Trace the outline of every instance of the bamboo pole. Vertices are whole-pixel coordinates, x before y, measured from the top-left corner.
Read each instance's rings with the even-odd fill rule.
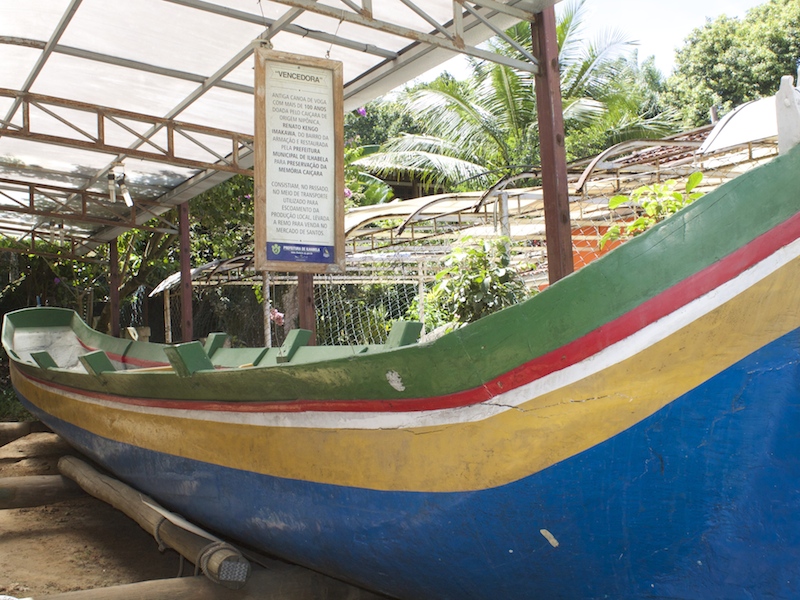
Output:
[[[83,490],[71,480],[59,475],[43,475],[39,476],[24,476],[4,477],[0,478],[0,509],[26,508],[50,504],[73,498],[84,494]]]
[[[127,515],[155,538],[161,548],[171,547],[194,564],[211,580],[231,589],[241,588],[246,582],[250,572],[250,564],[239,551],[229,544],[222,542],[188,523],[177,525],[182,520],[176,515],[172,515],[157,505],[153,500],[121,482],[101,474],[84,462],[72,455],[60,458],[58,465],[62,474],[77,482],[84,490],[93,496],[106,502]]]

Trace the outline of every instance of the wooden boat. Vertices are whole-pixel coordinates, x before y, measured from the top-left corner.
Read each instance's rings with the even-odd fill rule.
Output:
[[[411,325],[394,331],[388,345],[327,348],[304,347],[303,332],[295,332],[280,350],[219,348],[219,338],[171,347],[108,337],[86,327],[72,311],[53,308],[27,309],[5,315],[2,341],[11,359],[13,383],[25,406],[88,456],[174,511],[223,534],[300,564],[398,598],[800,598],[800,232],[800,151],[795,149],[713,191],[678,214],[531,299],[428,343],[409,343]]]

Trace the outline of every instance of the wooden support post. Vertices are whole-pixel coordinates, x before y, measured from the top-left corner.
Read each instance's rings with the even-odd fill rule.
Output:
[[[117,240],[116,238],[109,243],[109,259],[110,273],[109,290],[110,312],[110,334],[115,337],[120,337],[120,299],[119,292],[120,284],[119,261],[119,254],[117,246]]]
[[[535,20],[531,27],[533,53],[539,62],[535,82],[540,144],[540,159],[542,171],[548,269],[550,284],[554,283],[573,271],[573,264],[563,118],[558,61],[555,10],[551,7],[535,15]]]
[[[162,509],[151,499],[119,481],[101,474],[84,462],[71,455],[60,458],[58,465],[62,474],[78,483],[89,494],[108,503],[134,520],[161,545],[172,548],[202,569],[205,575],[214,581],[232,589],[239,589],[244,585],[250,573],[250,564],[234,547],[209,536],[201,536],[174,523],[177,515],[171,515]]]
[[[308,330],[312,332],[308,345],[316,345],[316,323],[315,314],[313,274],[309,273],[298,273],[298,293],[299,315],[299,328]]]
[[[180,254],[181,286],[181,335],[184,342],[192,341],[193,337],[192,283],[191,274],[191,266],[189,220],[189,210],[188,201],[179,205]]]

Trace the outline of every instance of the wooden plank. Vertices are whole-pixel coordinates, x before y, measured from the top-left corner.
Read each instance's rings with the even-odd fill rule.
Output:
[[[102,350],[98,350],[78,357],[81,363],[89,374],[98,375],[105,372],[112,372],[117,371],[106,353]]]
[[[276,358],[276,362],[281,363],[289,362],[299,348],[308,344],[313,334],[311,330],[303,329],[293,329],[288,333],[286,338],[282,345]]]
[[[396,348],[415,343],[419,338],[423,324],[416,321],[394,321],[385,345],[388,348]]]

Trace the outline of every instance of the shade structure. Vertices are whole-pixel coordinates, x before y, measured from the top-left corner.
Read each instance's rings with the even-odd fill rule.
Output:
[[[69,245],[72,256],[88,256],[98,244],[110,241],[126,229],[143,226],[174,232],[175,224],[154,218],[236,173],[250,174],[253,158],[253,48],[265,43],[279,50],[343,62],[345,111],[354,109],[460,54],[535,71],[536,59],[517,60],[494,54],[481,43],[517,22],[530,19],[559,0],[424,0],[212,0],[9,0],[0,4],[0,235],[23,240],[57,239]]]

